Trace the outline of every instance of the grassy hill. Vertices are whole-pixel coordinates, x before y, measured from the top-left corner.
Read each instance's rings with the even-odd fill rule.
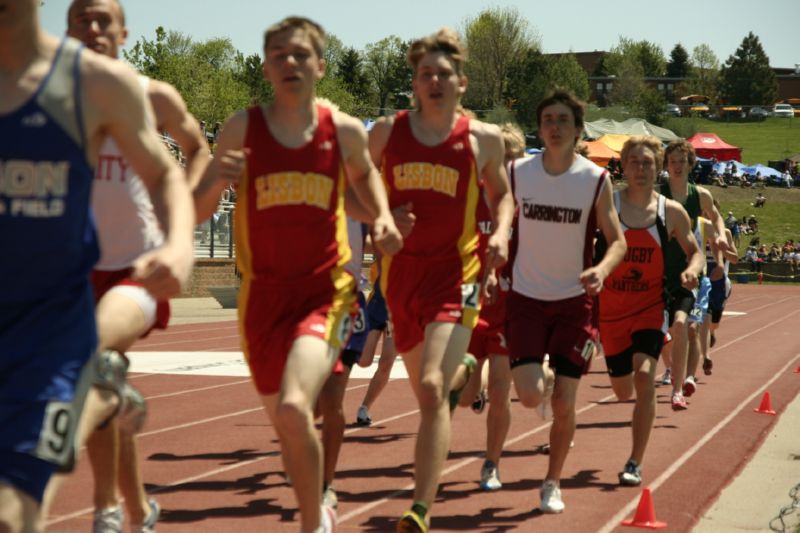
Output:
[[[759,122],[732,122],[716,121],[700,118],[679,117],[668,119],[665,126],[673,131],[679,136],[687,138],[698,132],[715,133],[726,142],[742,148],[742,159],[745,164],[752,164],[759,163],[766,164],[770,160],[779,160],[800,153],[800,118],[777,118],[771,117]]]
[[[737,220],[754,213],[759,222],[759,235],[762,243],[769,245],[773,242],[781,244],[790,238],[796,242],[800,240],[800,189],[767,188],[755,190],[730,187],[726,189],[714,186],[706,187],[721,204],[721,212],[724,218],[728,211],[732,211]],[[767,199],[766,206],[757,209],[751,206],[758,191],[763,192]],[[740,257],[745,253],[749,240],[749,236],[743,236],[738,248]]]

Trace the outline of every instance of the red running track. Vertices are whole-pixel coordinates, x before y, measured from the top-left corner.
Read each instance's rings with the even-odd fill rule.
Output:
[[[657,416],[643,467],[645,485],[651,488],[659,520],[669,522],[669,531],[688,531],[757,450],[777,418],[753,413],[764,391],[770,390],[774,409],[780,414],[800,391],[800,375],[791,372],[800,365],[800,344],[794,328],[800,319],[800,287],[737,285],[726,310],[748,314],[723,318],[714,355],[714,375],[702,378],[688,411],[676,413],[669,408],[669,390],[658,388]],[[149,399],[151,418],[138,439],[147,488],[164,508],[158,531],[298,531],[297,511],[291,490],[284,480],[276,437],[247,378],[141,374],[134,380]],[[432,515],[432,530],[527,531],[539,526],[557,531],[623,531],[618,522],[631,516],[642,490],[618,486],[617,476],[629,454],[631,402],[615,402],[601,361],[595,361],[594,370],[584,378],[579,391],[576,443],[567,460],[561,487],[567,508],[563,515],[543,515],[538,512],[538,492],[548,460],[535,449],[547,440],[549,425],[514,401],[512,426],[500,467],[503,489],[495,493],[482,493],[477,485],[485,438],[484,419],[467,410],[457,413],[453,423],[451,450]],[[393,380],[373,407],[374,426],[367,428],[348,427],[334,484],[339,496],[340,531],[393,531],[396,518],[408,507],[413,480],[413,444],[419,416],[406,380]],[[134,350],[179,351],[237,351],[238,335],[234,322],[177,326],[139,343]],[[88,531],[91,527],[92,483],[87,460],[83,461],[59,494],[48,522],[48,531]],[[351,421],[363,396],[367,380],[351,380],[344,410]]]

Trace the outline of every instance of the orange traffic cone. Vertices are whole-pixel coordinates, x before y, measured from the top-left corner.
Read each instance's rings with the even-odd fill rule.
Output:
[[[772,409],[771,398],[769,391],[765,391],[763,396],[759,407],[753,410],[758,413],[773,415],[776,415],[776,412]]]
[[[658,529],[666,527],[668,523],[656,521],[654,506],[650,489],[645,487],[640,498],[634,518],[631,520],[624,520],[621,525],[625,526],[638,527],[653,529]]]
[[[757,277],[759,286],[760,285],[761,285],[763,281],[763,274],[762,272],[758,272]]]

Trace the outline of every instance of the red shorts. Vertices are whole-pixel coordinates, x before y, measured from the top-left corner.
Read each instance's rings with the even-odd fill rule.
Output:
[[[509,356],[505,333],[505,320],[508,291],[498,291],[498,301],[491,305],[483,305],[478,323],[473,330],[468,352],[480,360],[487,358],[491,355]]]
[[[330,279],[304,284],[302,288],[260,284],[244,278],[240,291],[239,310],[243,349],[256,388],[261,395],[270,395],[279,391],[287,356],[295,340],[301,336],[309,335],[323,339],[334,349],[342,350],[351,334],[356,298],[355,282],[350,274],[344,274],[334,287]]]
[[[663,304],[657,304],[618,320],[605,320],[601,315],[600,322],[600,336],[604,351],[607,356],[622,353],[632,345],[632,334],[637,331],[646,330],[657,330],[666,333],[668,317],[665,313],[665,308]]]
[[[424,340],[425,327],[432,322],[458,323],[470,329],[477,325],[480,309],[480,286],[477,280],[479,264],[476,258],[474,273],[464,276],[465,268],[460,258],[453,260],[426,260],[415,257],[400,256],[395,258],[384,257],[381,283],[393,325],[395,345],[399,353],[407,352]]]
[[[129,278],[132,272],[132,268],[128,268],[116,271],[106,271],[94,270],[91,275],[91,279],[94,290],[95,304],[111,289],[116,286],[121,286],[144,287],[141,283]],[[141,338],[147,337],[153,329],[166,329],[171,316],[169,300],[157,300],[155,322],[146,332],[142,334]]]
[[[594,329],[592,325],[592,298],[586,295],[555,301],[546,301],[530,298],[512,291],[508,299],[507,312],[507,333],[510,357],[513,364],[526,360],[542,362],[545,354],[549,354],[551,365],[557,373],[579,378],[581,373],[587,371],[592,354]]]

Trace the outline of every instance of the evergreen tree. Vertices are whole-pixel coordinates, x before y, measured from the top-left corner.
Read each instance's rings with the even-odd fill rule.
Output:
[[[666,67],[666,75],[669,77],[680,78],[684,78],[688,76],[690,67],[689,60],[689,55],[686,49],[678,42],[671,51],[669,60]]]
[[[741,44],[734,54],[730,56],[721,69],[721,77],[720,94],[727,104],[773,104],[777,98],[778,87],[774,72],[770,66],[768,57],[765,53],[758,37],[751,32],[743,40]]]
[[[369,97],[369,81],[364,72],[364,68],[361,56],[353,47],[345,48],[338,63],[336,76],[341,83],[356,99],[361,104],[366,104]]]

